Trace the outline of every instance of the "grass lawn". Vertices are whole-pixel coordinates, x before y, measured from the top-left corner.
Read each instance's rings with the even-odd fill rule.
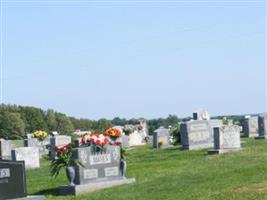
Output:
[[[208,199],[217,200],[225,200],[234,199],[236,200],[253,199],[257,200],[262,199],[267,199],[267,140],[241,139],[245,142],[242,145],[242,151],[221,155],[207,156],[207,150],[183,151],[179,147],[171,149],[159,150],[153,149],[148,146],[134,148],[129,151],[127,177],[132,178],[136,178],[136,183],[129,185],[120,186],[91,193],[81,196],[76,197],[72,196],[57,196],[57,187],[67,183],[64,172],[56,179],[52,179],[49,175],[49,161],[42,161],[40,169],[27,172],[28,194],[45,194],[48,199],[62,199],[66,200],[70,199],[89,200],[137,200],[141,199],[148,200],[163,200],[170,199],[175,200],[179,199],[184,200],[195,200],[193,199],[204,200]]]

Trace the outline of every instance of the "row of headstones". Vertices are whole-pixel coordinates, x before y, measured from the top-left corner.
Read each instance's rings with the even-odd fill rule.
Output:
[[[56,154],[53,147],[60,147],[67,144],[71,143],[71,137],[69,136],[59,135],[57,136],[51,137],[42,141],[40,141],[36,138],[28,138],[24,140],[24,147],[20,147],[16,148],[13,146],[11,141],[9,140],[0,139],[0,159],[4,160],[23,161],[25,162],[26,169],[40,168],[40,158],[44,155],[48,155],[51,160],[55,158]]]
[[[257,138],[267,139],[267,113],[263,113],[256,117],[252,117],[246,120],[246,124],[243,128],[239,126],[235,125],[223,125],[223,120],[198,119],[197,115],[194,113],[194,120],[183,123],[180,125],[181,137],[181,143],[184,149],[187,149],[214,148],[209,151],[211,153],[221,153],[229,151],[234,151],[240,149],[240,140],[241,130],[243,129],[246,135],[247,131],[250,135],[258,136]],[[161,127],[155,131],[153,135],[153,148],[168,148],[172,146],[169,139],[170,137],[170,131],[171,130]],[[259,127],[258,129],[254,127]],[[257,124],[257,126],[254,125]]]
[[[58,135],[56,136],[50,137],[40,142],[37,138],[33,138],[29,137],[28,138],[24,140],[24,147],[15,148],[11,141],[9,140],[0,139],[0,159],[10,160],[17,161],[25,161],[26,170],[27,169],[39,168],[40,166],[40,158],[45,155],[48,155],[50,160],[51,160],[55,159],[56,155],[56,153],[53,147],[61,147],[67,144],[71,143],[71,137],[69,136],[62,135]],[[123,147],[126,148],[130,147],[129,142],[129,136],[124,136],[120,138]]]
[[[236,125],[222,125],[222,122],[218,121],[217,127],[215,126],[215,122],[207,121],[201,120],[203,121],[194,121],[188,122],[182,125],[181,126],[181,134],[182,138],[181,141],[184,149],[193,150],[191,149],[210,148],[214,148],[209,150],[209,153],[223,153],[231,151],[235,151],[240,150],[240,127]],[[173,146],[169,141],[170,133],[169,129],[164,128],[160,128],[153,134],[153,148],[169,148]]]

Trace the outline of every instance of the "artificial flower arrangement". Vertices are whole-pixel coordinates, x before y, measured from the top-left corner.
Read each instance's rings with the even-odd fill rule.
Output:
[[[158,143],[158,145],[160,148],[163,144],[163,141],[160,140]]]
[[[103,151],[104,150],[104,146],[109,143],[109,141],[107,137],[105,135],[96,133],[87,133],[82,137],[81,142],[81,147],[86,147],[90,146],[94,149],[91,149],[95,152]]]
[[[41,140],[45,139],[48,135],[48,133],[44,131],[39,130],[37,131],[36,131],[32,134],[34,138],[36,138],[40,140]]]
[[[111,128],[107,129],[104,133],[104,135],[111,137],[112,137],[116,138],[121,136],[122,134],[120,130],[116,128]]]
[[[61,147],[54,147],[55,153],[56,151],[57,158],[51,161],[50,168],[50,172],[53,177],[57,177],[62,168],[67,170],[67,168],[75,165],[79,165],[83,167],[82,163],[78,160],[73,158],[72,153],[72,148],[71,144],[68,144]]]

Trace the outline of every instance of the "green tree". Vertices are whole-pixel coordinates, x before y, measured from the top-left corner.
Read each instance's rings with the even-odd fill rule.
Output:
[[[114,126],[111,122],[112,121],[110,121],[106,119],[101,119],[96,122],[98,123],[95,123],[95,125],[94,130],[98,132],[102,132],[101,133],[105,131],[107,129]]]
[[[69,118],[64,114],[60,113],[56,113],[56,116],[57,126],[56,130],[61,134],[71,135],[74,131],[74,127],[70,119],[71,118]]]
[[[47,124],[47,127],[50,132],[56,130],[57,128],[57,122],[55,112],[52,110],[50,109],[46,111],[45,119]]]
[[[21,118],[19,113],[14,113],[6,111],[0,113],[0,138],[13,139],[21,139],[24,137],[25,133],[25,125],[22,119]]]
[[[40,109],[32,107],[24,107],[20,106],[21,114],[21,116],[26,126],[26,131],[29,132],[33,132],[37,130],[47,130],[47,125],[45,120],[45,116],[44,112]]]

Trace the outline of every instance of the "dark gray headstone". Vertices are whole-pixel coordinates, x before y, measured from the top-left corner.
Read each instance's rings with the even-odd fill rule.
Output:
[[[262,137],[267,138],[267,113],[262,113],[264,114],[260,114],[258,118],[259,132],[259,136]]]
[[[16,161],[0,160],[0,200],[18,198],[22,198],[27,196],[26,184],[25,169],[24,162],[22,161]]]
[[[220,127],[214,128],[214,145],[213,149],[209,150],[209,153],[223,153],[231,151],[237,151],[241,149],[240,142],[240,127],[236,125],[226,125]]]
[[[172,144],[170,142],[170,130],[166,128],[162,127],[160,127],[160,128],[154,131],[153,138],[153,148],[167,148],[172,147]],[[158,143],[162,143],[161,145]]]
[[[10,160],[11,158],[11,153],[12,145],[10,141],[8,140],[0,139],[0,159],[5,159]]]
[[[249,137],[255,137],[259,136],[258,127],[259,129],[258,124],[258,116],[254,116],[249,118],[244,121],[243,128],[244,136]]]

